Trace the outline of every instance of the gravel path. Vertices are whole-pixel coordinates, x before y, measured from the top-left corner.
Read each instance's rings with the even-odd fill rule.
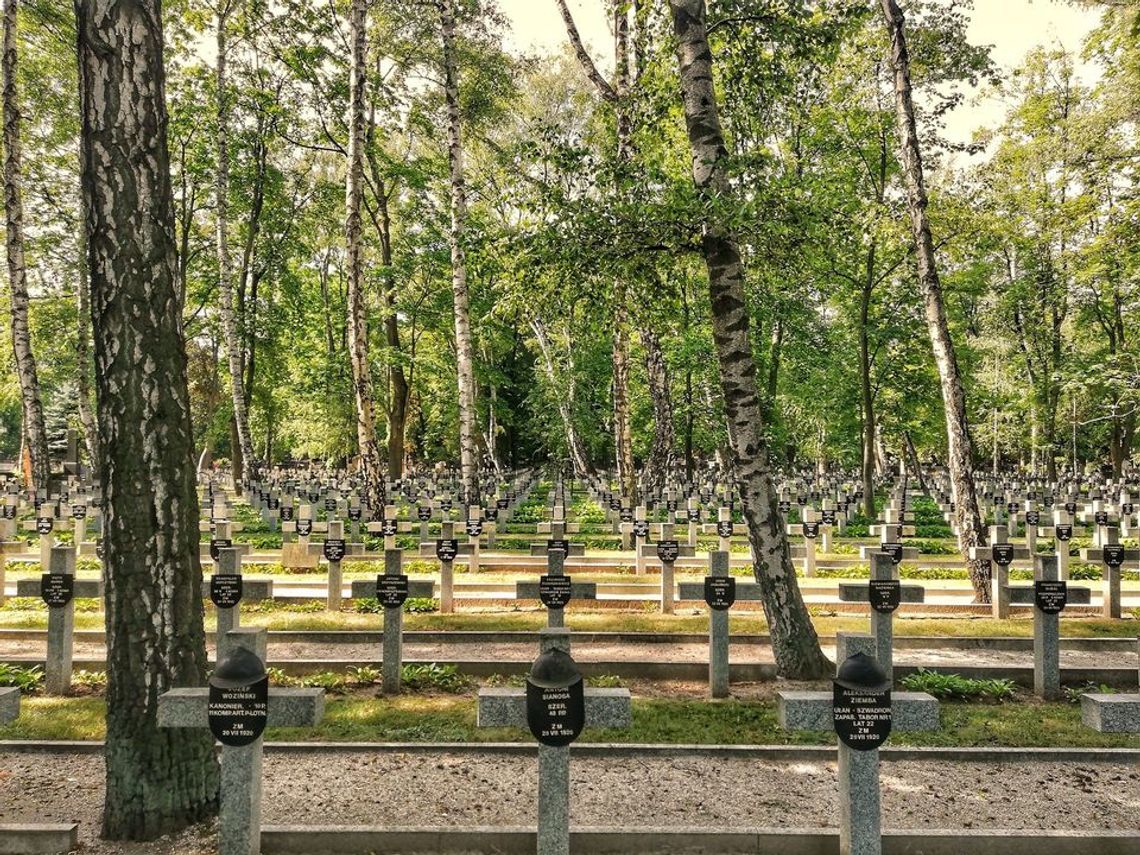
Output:
[[[706,644],[619,644],[598,642],[575,644],[574,657],[582,662],[605,661],[707,662],[708,648]],[[895,651],[895,664],[947,668],[976,666],[998,666],[1033,667],[1032,650],[1019,651],[965,650],[933,647]],[[529,661],[537,654],[534,643],[404,643],[405,658],[444,662],[459,660]],[[350,660],[368,662],[379,660],[380,644],[338,643],[333,644],[269,643],[270,660]],[[1081,651],[1061,651],[1061,667],[1088,668],[1109,666],[1137,667],[1137,656]],[[770,663],[774,661],[771,646],[744,644],[730,646],[730,661]],[[13,655],[44,657],[47,641],[32,641],[0,641],[0,658]],[[96,658],[105,656],[105,646],[99,643],[79,642],[74,645],[74,655],[79,658]],[[824,646],[824,652],[831,657],[835,655],[834,646]]]
[[[312,755],[266,754],[263,817],[264,824],[402,825],[413,826],[534,825],[537,774],[535,758],[453,753],[369,754],[333,751]],[[838,808],[835,764],[830,762],[772,762],[747,758],[656,757],[636,758],[581,758],[572,762],[572,822],[581,825],[739,828],[746,827],[835,827]],[[1140,766],[1097,764],[922,762],[885,762],[882,771],[884,828],[1140,830]],[[211,852],[209,832],[197,829],[178,838],[144,845],[99,844],[95,839],[102,796],[103,762],[99,756],[0,754],[0,817],[13,822],[80,822],[84,853],[92,855],[202,855]]]

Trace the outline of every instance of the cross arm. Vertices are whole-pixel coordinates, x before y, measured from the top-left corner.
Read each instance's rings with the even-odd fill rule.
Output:
[[[870,601],[870,586],[865,583],[839,583],[839,599],[844,602],[854,602],[865,603]],[[924,603],[925,589],[919,585],[900,585],[900,601],[904,603]]]
[[[481,688],[478,693],[478,705],[477,726],[482,727],[527,727],[525,690],[513,688]],[[584,691],[585,697],[585,726],[595,728],[628,728],[631,723],[631,700],[629,690],[618,688],[596,688],[586,687]]]
[[[367,579],[365,580],[353,580],[351,586],[351,595],[352,599],[371,598],[377,598],[377,583],[375,579]],[[410,598],[430,598],[434,596],[434,582],[430,580],[417,580],[409,579],[408,585]]]
[[[325,705],[324,691],[320,689],[292,688],[272,688],[269,693],[267,727],[297,727],[317,724],[323,717]],[[180,688],[170,690],[159,697],[158,720],[159,727],[207,727],[208,688]]]
[[[576,599],[586,599],[593,600],[597,599],[597,585],[593,582],[583,582],[571,581],[571,598]],[[516,599],[525,599],[534,600],[539,599],[539,582],[516,582]]]
[[[796,731],[833,731],[833,697],[831,692],[807,691],[787,691],[778,693],[778,722],[784,729]],[[936,698],[926,693],[916,692],[893,692],[892,697],[892,730],[899,732],[913,732],[939,730],[939,704]]]
[[[1010,586],[1008,589],[1010,597],[1010,603],[1016,605],[1033,605],[1035,601],[1035,591],[1033,586]],[[1067,605],[1089,605],[1091,601],[1091,590],[1086,587],[1077,587],[1069,585],[1067,589]]]

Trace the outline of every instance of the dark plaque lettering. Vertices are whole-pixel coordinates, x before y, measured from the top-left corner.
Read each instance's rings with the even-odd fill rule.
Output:
[[[821,520],[822,524],[832,526],[836,524],[836,510],[823,510],[821,513]]]
[[[324,505],[326,512],[332,512],[336,510],[337,504],[336,500],[331,498],[326,498]]]
[[[544,606],[550,609],[562,609],[570,602],[572,595],[571,577],[564,575],[541,575],[539,582],[539,597]]]
[[[679,556],[679,542],[676,540],[662,540],[657,542],[657,552],[659,560],[666,563],[672,563],[676,561]]]
[[[385,519],[381,520],[381,532],[384,537],[393,537],[397,534],[398,528],[398,520],[394,519]]]
[[[87,515],[87,508],[85,504],[76,504],[72,506],[72,519],[84,519]]]
[[[647,538],[649,533],[649,525],[647,521],[643,520],[638,520],[633,523],[633,533],[635,538],[642,539]]]
[[[897,610],[901,602],[901,583],[897,580],[882,580],[874,579],[869,581],[869,601],[872,608],[877,612],[884,614],[892,613]]]
[[[527,720],[530,731],[541,744],[552,747],[563,747],[572,743],[582,733],[585,718],[584,685],[580,677],[568,687],[545,688],[534,684],[528,679],[526,691]]]
[[[74,576],[70,574],[57,574],[49,573],[41,575],[41,599],[50,607],[64,607],[74,598]]]
[[[326,538],[323,544],[322,551],[326,560],[330,562],[338,562],[342,560],[346,551],[346,541],[342,538]]]
[[[633,522],[633,513],[632,509],[626,508],[622,508],[619,515],[621,522]]]
[[[713,610],[722,611],[729,609],[735,603],[736,595],[736,578],[729,576],[707,576],[704,580],[704,598],[707,605]]]
[[[893,542],[880,544],[880,550],[890,555],[893,564],[897,566],[901,562],[903,555],[903,544]]]
[[[687,512],[688,520],[691,522],[699,522],[701,519],[701,510],[698,508],[689,508]]]
[[[1070,541],[1073,535],[1073,527],[1071,524],[1059,525],[1054,528],[1056,539],[1061,542],[1066,542]]]
[[[209,551],[212,560],[216,562],[220,560],[220,554],[219,550],[223,548],[232,548],[232,539],[226,538],[213,538],[210,540]]]
[[[1014,546],[1011,544],[994,544],[991,551],[994,562],[1002,566],[1007,566],[1012,563],[1014,556]]]
[[[54,520],[50,517],[38,517],[36,523],[37,534],[44,535],[51,533],[54,527]]]
[[[1126,516],[1130,516],[1134,513],[1135,509],[1135,505],[1132,503],[1125,503],[1121,505],[1121,511],[1122,515]]]
[[[359,522],[362,517],[362,509],[359,507],[350,507],[347,512],[348,519],[352,522]]]
[[[496,505],[499,510],[504,510],[508,509],[510,504],[509,499],[501,498],[497,500]]]
[[[469,519],[466,524],[466,532],[469,538],[477,538],[483,533],[483,524],[482,520],[476,519]]]
[[[16,506],[12,505],[3,505],[3,515],[5,519],[15,519],[16,517],[17,510]]]
[[[296,522],[296,532],[299,536],[306,537],[312,534],[313,526],[312,519],[298,519]]]
[[[440,502],[440,508],[442,512],[447,513],[451,511],[453,506],[451,500],[444,500]]]
[[[1036,511],[1027,511],[1025,515],[1025,521],[1027,526],[1035,527],[1039,525],[1040,519],[1040,514]]]
[[[813,539],[817,537],[819,532],[819,522],[805,522],[801,525],[803,537],[807,539]]]
[[[1105,511],[1097,511],[1094,515],[1094,521],[1097,526],[1105,526],[1109,525],[1109,514]]]
[[[432,514],[432,509],[427,506],[419,506],[417,509],[417,517],[420,522],[427,522],[431,520]]]
[[[232,608],[238,605],[242,598],[243,591],[242,576],[238,574],[215,574],[211,576],[210,587],[210,599],[216,608]]]
[[[778,508],[779,512],[783,515],[787,515],[791,508],[791,503],[786,500],[782,500],[778,502]]]
[[[670,500],[665,502],[665,508],[668,513],[675,513],[677,510],[677,502],[673,500]]]
[[[279,514],[282,521],[292,521],[294,517],[294,509],[292,505],[285,505],[280,508]]]
[[[384,608],[400,608],[409,596],[409,585],[407,575],[385,575],[377,576],[377,598]]]
[[[458,543],[457,539],[437,539],[436,544],[436,551],[437,559],[443,562],[450,562],[454,560],[458,554]]]
[[[850,748],[862,751],[878,749],[886,740],[891,733],[892,719],[891,694],[889,690],[882,692],[847,688],[833,683],[833,717],[835,730],[840,740]]]
[[[728,538],[732,537],[734,529],[734,524],[730,521],[718,521],[716,528],[717,536],[723,538]]]
[[[1035,606],[1043,613],[1049,615],[1056,615],[1061,613],[1067,605],[1067,583],[1063,581],[1036,581],[1034,585],[1035,599]]]
[[[609,508],[615,511],[619,511],[622,509],[620,500],[616,498],[610,498],[608,501]]]
[[[1104,564],[1110,567],[1117,568],[1123,565],[1125,558],[1125,551],[1123,545],[1105,545],[1102,552]]]
[[[1008,514],[1013,515],[1017,513],[1018,508],[1017,504],[1013,502],[1009,502],[1006,509]]]
[[[1077,503],[1072,501],[1066,501],[1063,506],[1067,513],[1071,515],[1075,514],[1077,509]]]
[[[547,551],[560,551],[567,555],[569,551],[569,543],[568,539],[563,538],[559,539],[547,539]]]
[[[208,719],[211,732],[218,741],[227,746],[238,747],[249,745],[261,737],[266,727],[268,708],[268,676],[249,686],[236,688],[209,687],[208,706]]]

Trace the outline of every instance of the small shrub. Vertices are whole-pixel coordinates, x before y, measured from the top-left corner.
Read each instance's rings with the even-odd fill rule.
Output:
[[[622,688],[624,684],[619,676],[615,675],[599,675],[586,678],[586,684],[591,687],[596,688]]]
[[[405,665],[402,669],[401,675],[404,685],[415,691],[437,691],[452,694],[458,694],[468,689],[472,682],[470,678],[460,673],[456,665],[440,665],[436,663],[429,664]]]
[[[349,682],[358,685],[365,686],[375,684],[381,681],[382,677],[381,670],[371,666],[357,666],[348,668],[348,676]]]
[[[22,693],[28,694],[37,691],[43,682],[44,676],[42,669],[38,666],[26,667],[4,663],[0,663],[0,686],[19,688]]]
[[[1091,682],[1087,682],[1081,686],[1068,686],[1062,687],[1062,691],[1067,702],[1071,704],[1079,704],[1082,695],[1087,694],[1112,694],[1117,690],[1104,684],[1096,684]]]
[[[1015,693],[1014,681],[998,679],[977,680],[962,677],[956,674],[948,674],[920,669],[916,672],[902,679],[900,685],[908,691],[925,692],[941,700],[976,701],[999,702],[1011,699]]]
[[[431,613],[439,611],[439,602],[436,598],[426,597],[418,598],[410,597],[403,603],[403,611],[409,613]]]
[[[80,669],[72,674],[72,686],[83,687],[94,690],[104,689],[107,683],[107,674],[103,671],[88,671]]]

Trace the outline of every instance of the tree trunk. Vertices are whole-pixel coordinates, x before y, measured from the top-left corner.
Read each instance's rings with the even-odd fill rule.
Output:
[[[17,36],[18,0],[6,0],[4,15],[3,76],[3,107],[5,160],[4,173],[6,220],[6,249],[11,293],[10,302],[11,326],[16,370],[20,387],[25,441],[31,459],[29,492],[47,494],[50,476],[50,458],[36,362],[32,348],[28,317],[29,306],[24,249],[21,164],[21,120],[17,74],[18,59]]]
[[[467,502],[478,501],[477,467],[478,433],[476,422],[474,364],[465,250],[463,244],[467,213],[464,162],[461,135],[458,73],[455,53],[456,29],[454,0],[439,0],[438,7],[441,19],[442,50],[448,129],[448,155],[451,197],[451,224],[449,239],[451,251],[458,391],[459,395],[459,437],[462,487]]]
[[[615,283],[615,303],[612,345],[612,379],[615,458],[620,493],[631,502],[637,502],[637,475],[633,456],[629,382],[630,369],[629,354],[629,319],[625,284]]]
[[[552,346],[544,324],[537,318],[531,321],[531,328],[535,335],[543,361],[544,370],[557,398],[559,414],[562,422],[566,438],[567,452],[570,457],[575,477],[581,479],[592,479],[596,474],[573,421],[574,377],[560,377],[554,359]],[[564,390],[565,394],[559,394],[559,390]]]
[[[81,217],[78,242],[77,277],[77,308],[76,353],[77,388],[78,409],[91,468],[93,473],[99,462],[99,441],[95,414],[92,408],[91,391],[91,369],[90,340],[91,336],[90,289],[87,261],[86,230]],[[92,476],[98,478],[97,472]]]
[[[230,162],[229,149],[229,97],[227,91],[227,29],[229,6],[223,1],[216,16],[216,44],[215,77],[217,104],[215,199],[216,244],[219,304],[231,383],[234,433],[237,441],[233,455],[235,488],[240,494],[253,477],[254,456],[244,387],[242,345],[235,318],[232,266],[228,243],[228,191]]]
[[[167,145],[162,23],[159,0],[79,0],[76,4],[82,127],[82,183],[87,229],[103,497],[107,666],[106,717],[106,790],[102,834],[109,839],[152,839],[204,819],[217,809],[219,776],[211,736],[206,728],[158,729],[157,698],[171,688],[203,685],[206,666],[194,453],[176,257],[173,199]]]
[[[876,432],[869,338],[869,326],[870,303],[873,291],[876,250],[876,245],[873,240],[868,251],[864,283],[860,295],[860,324],[859,329],[862,426],[862,456],[863,514],[869,520],[875,520],[874,495],[875,488],[874,479],[876,465],[875,442]]]
[[[348,159],[346,185],[346,218],[347,334],[357,418],[357,435],[362,502],[372,513],[383,509],[385,498],[382,455],[376,437],[373,387],[369,361],[361,219],[365,136],[366,34],[367,0],[352,0],[350,38],[351,50]]]
[[[749,320],[743,285],[743,268],[735,236],[717,213],[731,199],[732,189],[724,166],[727,156],[713,82],[712,56],[707,37],[705,0],[670,0],[677,50],[686,123],[692,155],[692,170],[695,188],[706,204],[707,220],[703,223],[702,248],[708,274],[713,328],[727,417],[732,459],[753,555],[755,580],[759,583],[779,674],[790,679],[821,679],[834,672],[822,650],[796,581],[765,444],[754,357],[749,338]]]
[[[645,359],[649,391],[653,406],[655,427],[653,444],[644,471],[643,483],[647,491],[660,493],[674,474],[675,462],[674,446],[675,442],[674,415],[668,368],[659,337],[655,331],[647,327],[641,330],[641,340],[645,350]]]
[[[949,471],[954,495],[959,547],[967,564],[977,601],[989,602],[991,569],[989,561],[972,561],[969,556],[971,547],[986,545],[986,533],[976,497],[973,468],[974,456],[967,416],[964,388],[947,319],[930,226],[927,215],[927,197],[911,90],[909,62],[902,11],[895,0],[881,0],[891,40],[901,161],[906,178],[920,286],[923,292],[928,329],[940,378],[947,430]]]

